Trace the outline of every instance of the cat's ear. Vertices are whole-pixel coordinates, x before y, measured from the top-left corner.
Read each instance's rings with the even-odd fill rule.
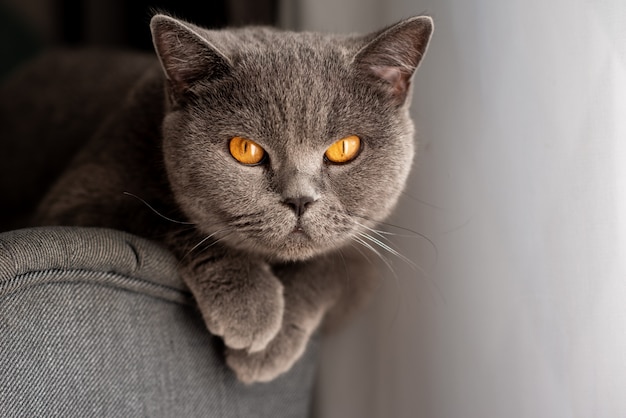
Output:
[[[366,38],[368,42],[357,54],[354,61],[361,72],[378,83],[389,93],[395,104],[400,105],[405,103],[410,90],[410,85],[413,75],[417,69],[425,53],[433,31],[433,21],[431,17],[425,16],[418,16],[400,22]]]
[[[224,54],[201,35],[202,29],[165,15],[155,15],[151,20],[150,25],[154,46],[170,86],[174,95],[182,95],[199,80],[208,80],[220,77],[228,73],[230,69],[230,61]]]

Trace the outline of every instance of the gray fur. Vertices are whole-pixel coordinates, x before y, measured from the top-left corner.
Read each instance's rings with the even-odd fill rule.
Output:
[[[431,37],[432,19],[425,17],[412,18],[382,31],[362,37],[283,32],[266,28],[211,31],[159,14],[150,23],[160,64],[150,64],[127,97],[104,121],[84,121],[97,126],[90,141],[39,207],[38,224],[78,224],[118,228],[161,241],[181,259],[181,274],[194,295],[209,330],[223,338],[227,347],[227,361],[243,382],[268,381],[290,368],[305,349],[307,340],[333,306],[343,304],[335,313],[355,304],[370,286],[373,273],[358,251],[353,250],[355,235],[385,218],[394,207],[407,178],[414,155],[413,125],[409,117],[410,82]],[[265,164],[247,167],[235,161],[228,151],[228,140],[239,135],[259,143],[270,157]],[[364,146],[354,161],[339,166],[324,161],[324,152],[333,142],[349,135],[359,135]],[[146,200],[165,216],[194,224],[190,226],[166,221],[122,191],[128,191]],[[312,201],[301,217],[285,202],[305,196]]]

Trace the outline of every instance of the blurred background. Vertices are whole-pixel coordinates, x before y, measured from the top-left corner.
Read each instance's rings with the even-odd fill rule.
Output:
[[[252,23],[272,24],[292,29],[338,32],[369,32],[406,17],[425,13],[434,17],[436,29],[431,47],[415,79],[412,112],[417,123],[420,148],[411,180],[394,215],[385,227],[399,251],[419,266],[414,266],[388,254],[393,270],[380,263],[381,284],[372,307],[345,332],[326,341],[314,413],[316,417],[369,418],[379,417],[506,418],[626,417],[626,387],[626,4],[621,0],[508,0],[229,0],[206,2],[179,1],[64,0],[4,0],[0,5],[1,74],[7,74],[15,65],[44,47],[60,44],[150,48],[148,25],[151,10],[165,10],[202,25],[214,27]]]
[[[229,25],[260,24],[275,25],[279,11],[279,0],[212,0],[208,2],[200,2],[180,0],[105,0],[1,0],[0,5],[0,32],[3,36],[0,42],[4,55],[0,69],[4,73],[22,58],[39,49],[51,46],[89,46],[129,48],[147,50],[152,50],[152,43],[148,27],[151,16],[158,11],[164,11],[206,27],[217,28]]]

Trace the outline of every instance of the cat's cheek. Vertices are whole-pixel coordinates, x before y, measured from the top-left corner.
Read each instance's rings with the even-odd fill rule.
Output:
[[[388,153],[383,155],[377,161],[366,168],[366,172],[362,173],[364,177],[372,180],[368,182],[367,191],[362,197],[362,208],[368,210],[370,218],[380,221],[387,217],[396,206],[401,193],[405,187],[410,173],[415,152],[412,137],[406,137],[401,139],[392,150],[391,148]]]
[[[341,167],[341,170],[334,170],[329,174],[330,186],[329,190],[333,190],[336,201],[335,207],[339,208],[351,216],[363,215],[365,219],[354,219],[360,222],[371,217],[378,218],[380,210],[377,209],[385,203],[387,190],[390,186],[386,180],[388,176],[385,172],[376,165],[372,165],[370,160],[364,159],[352,167]]]

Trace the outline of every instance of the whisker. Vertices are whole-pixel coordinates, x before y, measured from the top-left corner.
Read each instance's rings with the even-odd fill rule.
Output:
[[[399,279],[393,267],[392,263],[370,244],[357,236],[351,238],[363,246],[371,251],[379,257],[387,267],[393,275],[397,282]]]
[[[466,221],[461,224],[450,229],[442,232],[441,235],[446,235],[451,234],[460,230],[466,227],[472,222],[474,216],[470,216]]]
[[[213,237],[218,234],[227,230],[227,228],[223,228],[223,229],[217,231],[209,235],[203,239],[192,248],[189,252],[192,252],[201,245],[205,243],[205,242]],[[233,231],[232,230],[228,232],[230,233]],[[220,240],[224,238],[223,236]],[[217,239],[216,242],[218,241]]]
[[[209,240],[217,234],[222,232],[228,230],[228,228],[224,228],[222,229],[217,231],[207,236],[200,241],[196,244],[188,251],[185,254],[181,259],[180,261],[184,260],[186,258],[195,250],[207,241]],[[231,232],[233,231],[228,231]],[[216,241],[217,242],[220,240]]]
[[[340,248],[339,250],[339,254],[342,260],[343,265],[346,276],[346,287],[349,287],[350,281],[350,276],[346,261],[342,250]]]
[[[423,239],[433,248],[434,254],[434,261],[433,265],[437,266],[439,258],[439,250],[436,244],[430,238],[423,234],[408,228],[382,221],[377,221],[362,215],[346,212],[350,216],[359,218],[382,225],[391,227],[408,232],[414,235]],[[393,233],[388,233],[386,234],[393,235]],[[356,222],[359,225],[364,226],[357,222]],[[384,231],[378,231],[381,233]]]
[[[390,236],[406,238],[412,238],[416,239],[419,238],[423,238],[420,236],[404,234],[393,233],[393,232],[375,229],[370,228],[365,225],[355,222],[357,224],[374,232],[378,235],[382,237],[383,236]],[[390,241],[390,239],[386,237],[384,238],[388,241]]]
[[[231,235],[236,231],[230,231],[223,236],[207,245],[201,248],[202,244],[206,243],[210,237],[221,231],[216,231],[218,232],[212,234],[208,236],[203,239],[190,250],[179,260],[178,264],[179,266],[183,263],[184,259],[190,256],[192,251],[198,250],[194,257],[200,257],[203,253],[224,240],[230,235]]]
[[[351,242],[350,245],[367,261],[370,265],[375,266],[375,264],[359,247],[355,245]]]
[[[412,268],[419,271],[426,276],[426,271],[420,266],[390,246],[375,238],[370,235],[365,233],[359,232],[358,234],[362,237],[368,240],[374,244],[377,245],[384,250],[395,256],[399,258],[407,264]]]
[[[360,247],[356,245],[352,242],[349,242],[350,246],[360,254],[368,263],[372,267],[377,270],[378,276],[379,278],[384,279],[384,277],[381,273],[380,268],[381,267],[379,263],[375,263],[367,254],[362,251]],[[379,289],[383,284],[382,280],[380,280],[377,285],[377,289]]]
[[[357,232],[360,236],[377,245],[386,251],[399,258],[415,270],[420,272],[425,279],[433,286],[436,292],[445,304],[446,300],[442,291],[437,283],[430,276],[426,269],[425,269],[402,254],[389,245],[388,245],[366,233],[362,232]],[[355,222],[358,225],[369,230],[378,235],[385,231],[379,231],[362,224]],[[391,243],[391,241],[382,235],[381,237],[384,238]]]
[[[231,235],[236,231],[229,231],[229,232],[220,238],[219,238],[210,244],[205,247],[201,249],[199,253],[203,253],[202,252],[207,250],[213,246],[218,244],[223,241],[229,236]],[[244,239],[238,241],[237,244],[241,242],[243,242]]]
[[[194,225],[194,223],[190,222],[179,221],[168,217],[162,214],[153,207],[143,199],[139,197],[138,196],[124,190],[123,194],[130,196],[138,200],[148,207],[149,209],[162,218],[168,221],[179,224],[188,225]]]
[[[233,231],[230,231],[222,237],[216,240],[201,250],[202,251],[208,250],[212,246],[216,245],[225,240],[230,236],[234,234],[235,230],[231,230]],[[246,237],[241,237],[240,239],[230,245],[233,247],[237,247],[242,243],[247,240]]]
[[[366,233],[358,232],[360,235],[376,244],[393,255],[399,258],[413,268],[419,270],[425,274],[424,269],[402,254],[397,250],[390,245],[394,245],[391,240],[385,236],[384,231],[380,231],[357,222],[354,222],[358,225],[372,232],[388,242],[390,243],[388,245]],[[396,234],[390,233],[392,235]]]
[[[390,262],[379,252],[371,245],[360,238],[355,236],[351,238],[376,254],[385,264],[391,273],[394,279],[394,284],[396,289],[396,293],[400,299],[400,301],[394,305],[396,305],[396,310],[394,314],[394,318],[392,323],[394,323],[397,319],[400,307],[402,305],[404,298],[403,292],[400,291],[400,280],[398,276]]]
[[[397,236],[397,234],[389,233],[385,233],[385,231],[378,230],[373,228],[369,227],[368,226],[355,221],[355,224],[359,226],[372,232],[381,238],[390,243],[392,243],[392,241],[387,237],[384,235],[392,235]]]
[[[402,195],[411,199],[412,200],[430,208],[438,210],[445,210],[445,208],[441,207],[425,201],[414,196],[404,191],[402,191]]]

